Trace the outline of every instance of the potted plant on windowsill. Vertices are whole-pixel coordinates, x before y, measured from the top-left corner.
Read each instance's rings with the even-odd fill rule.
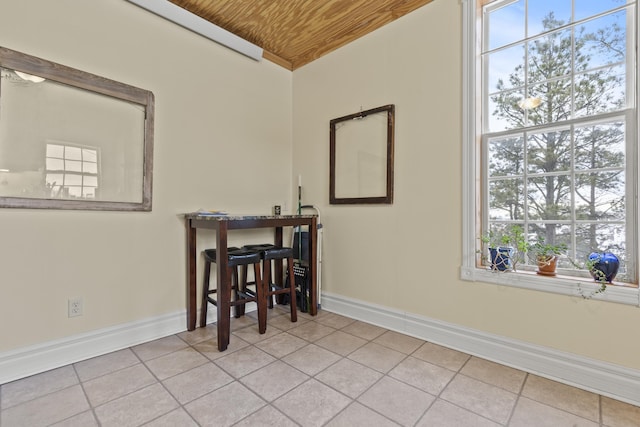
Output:
[[[568,249],[565,243],[557,244],[553,244],[545,243],[544,239],[540,237],[537,242],[530,245],[527,252],[533,256],[538,267],[537,274],[548,276],[555,276],[558,258]]]
[[[527,249],[526,237],[521,226],[515,225],[510,227],[501,233],[497,233],[489,232],[481,237],[483,259],[486,259],[486,252],[488,249],[489,257],[489,266],[492,271],[503,272],[516,271],[518,263],[524,259],[524,255]]]

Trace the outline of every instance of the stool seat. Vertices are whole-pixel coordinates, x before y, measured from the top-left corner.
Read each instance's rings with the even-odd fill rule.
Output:
[[[259,263],[261,259],[261,251],[244,248],[231,247],[227,249],[228,255],[228,265],[231,267]],[[216,262],[216,258],[217,254],[216,249],[205,249],[204,251],[205,259],[210,262]]]
[[[294,283],[293,258],[293,248],[289,247],[282,247],[267,243],[265,244],[250,244],[243,247],[252,250],[259,250],[263,260],[263,270],[262,274],[263,284],[263,296],[268,304],[269,308],[273,308],[273,297],[277,296],[280,302],[285,294],[289,294],[289,300],[291,321],[296,323],[297,319],[296,292],[295,286],[287,287],[272,283],[271,278],[271,267],[272,261],[283,260],[287,259],[287,266],[290,283]]]
[[[236,318],[244,315],[246,302],[256,302],[258,307],[258,315],[259,333],[263,334],[266,330],[266,301],[264,296],[263,282],[261,276],[260,266],[262,258],[262,252],[255,249],[232,247],[227,247],[227,275],[229,282],[229,288],[231,292],[227,295],[218,294],[218,288],[209,290],[211,270],[211,264],[217,263],[217,249],[205,249],[203,253],[205,260],[205,269],[203,277],[203,292],[200,322],[200,327],[205,327],[208,303],[218,306],[217,301],[212,295],[217,294],[218,299],[222,298],[234,308]],[[248,265],[253,265],[255,281],[250,283],[247,279],[247,269]],[[237,267],[242,267],[243,275],[241,280]],[[255,285],[255,290],[249,289],[248,285]]]

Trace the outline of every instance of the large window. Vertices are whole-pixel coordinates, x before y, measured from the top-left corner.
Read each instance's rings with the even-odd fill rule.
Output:
[[[479,201],[474,207],[475,218],[467,231],[479,235],[487,233],[499,234],[518,226],[530,242],[541,239],[548,243],[566,245],[567,255],[560,264],[562,276],[585,275],[577,266],[593,251],[611,251],[621,259],[621,267],[615,282],[637,285],[637,133],[636,0],[478,0],[476,4],[467,0],[466,30],[467,94],[471,107],[465,116],[468,160],[475,167],[474,176],[468,176],[467,198]],[[525,256],[523,270],[535,263]],[[475,267],[482,268],[482,262],[476,255]]]

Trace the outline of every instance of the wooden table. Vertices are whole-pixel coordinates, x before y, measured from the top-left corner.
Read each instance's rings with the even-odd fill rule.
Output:
[[[190,332],[196,328],[197,305],[198,297],[196,293],[197,262],[198,256],[196,252],[196,232],[198,228],[213,229],[216,233],[216,242],[217,286],[220,293],[230,295],[230,282],[227,272],[227,250],[228,230],[241,229],[274,228],[274,245],[283,246],[283,227],[309,226],[309,264],[310,286],[309,314],[317,315],[317,215],[235,216],[219,216],[203,215],[196,212],[185,214],[187,238],[187,328]],[[230,333],[230,306],[223,298],[219,298],[217,306],[217,325],[218,347],[219,351],[225,351],[229,343]],[[282,284],[283,271],[282,265],[278,264],[274,275],[275,283]],[[261,242],[246,242],[250,243],[263,243]]]

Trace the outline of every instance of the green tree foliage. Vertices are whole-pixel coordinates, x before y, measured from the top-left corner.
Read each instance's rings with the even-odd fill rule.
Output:
[[[611,249],[609,237],[615,226],[608,227],[604,235],[598,233],[598,222],[623,219],[625,207],[624,186],[624,123],[620,120],[576,125],[573,131],[562,123],[573,119],[622,109],[625,105],[624,90],[625,33],[620,27],[613,25],[590,32],[583,26],[550,32],[525,44],[526,58],[509,74],[507,81],[499,79],[491,97],[495,110],[490,113],[516,132],[507,137],[493,138],[489,148],[489,170],[492,177],[499,177],[490,181],[490,210],[502,212],[501,217],[515,222],[523,221],[526,214],[531,227],[527,232],[534,233],[551,244],[570,243],[567,236],[559,237],[556,225],[542,221],[569,220],[574,210],[577,220],[587,220],[589,224],[574,231],[581,246],[574,253],[584,254],[607,243]],[[550,13],[542,20],[545,30],[557,29],[565,24]],[[531,130],[525,138],[517,129],[553,123],[561,124],[553,129]],[[522,108],[523,93],[526,89],[525,98],[540,100],[540,105],[534,108]],[[522,177],[526,167],[529,177],[526,183]]]

